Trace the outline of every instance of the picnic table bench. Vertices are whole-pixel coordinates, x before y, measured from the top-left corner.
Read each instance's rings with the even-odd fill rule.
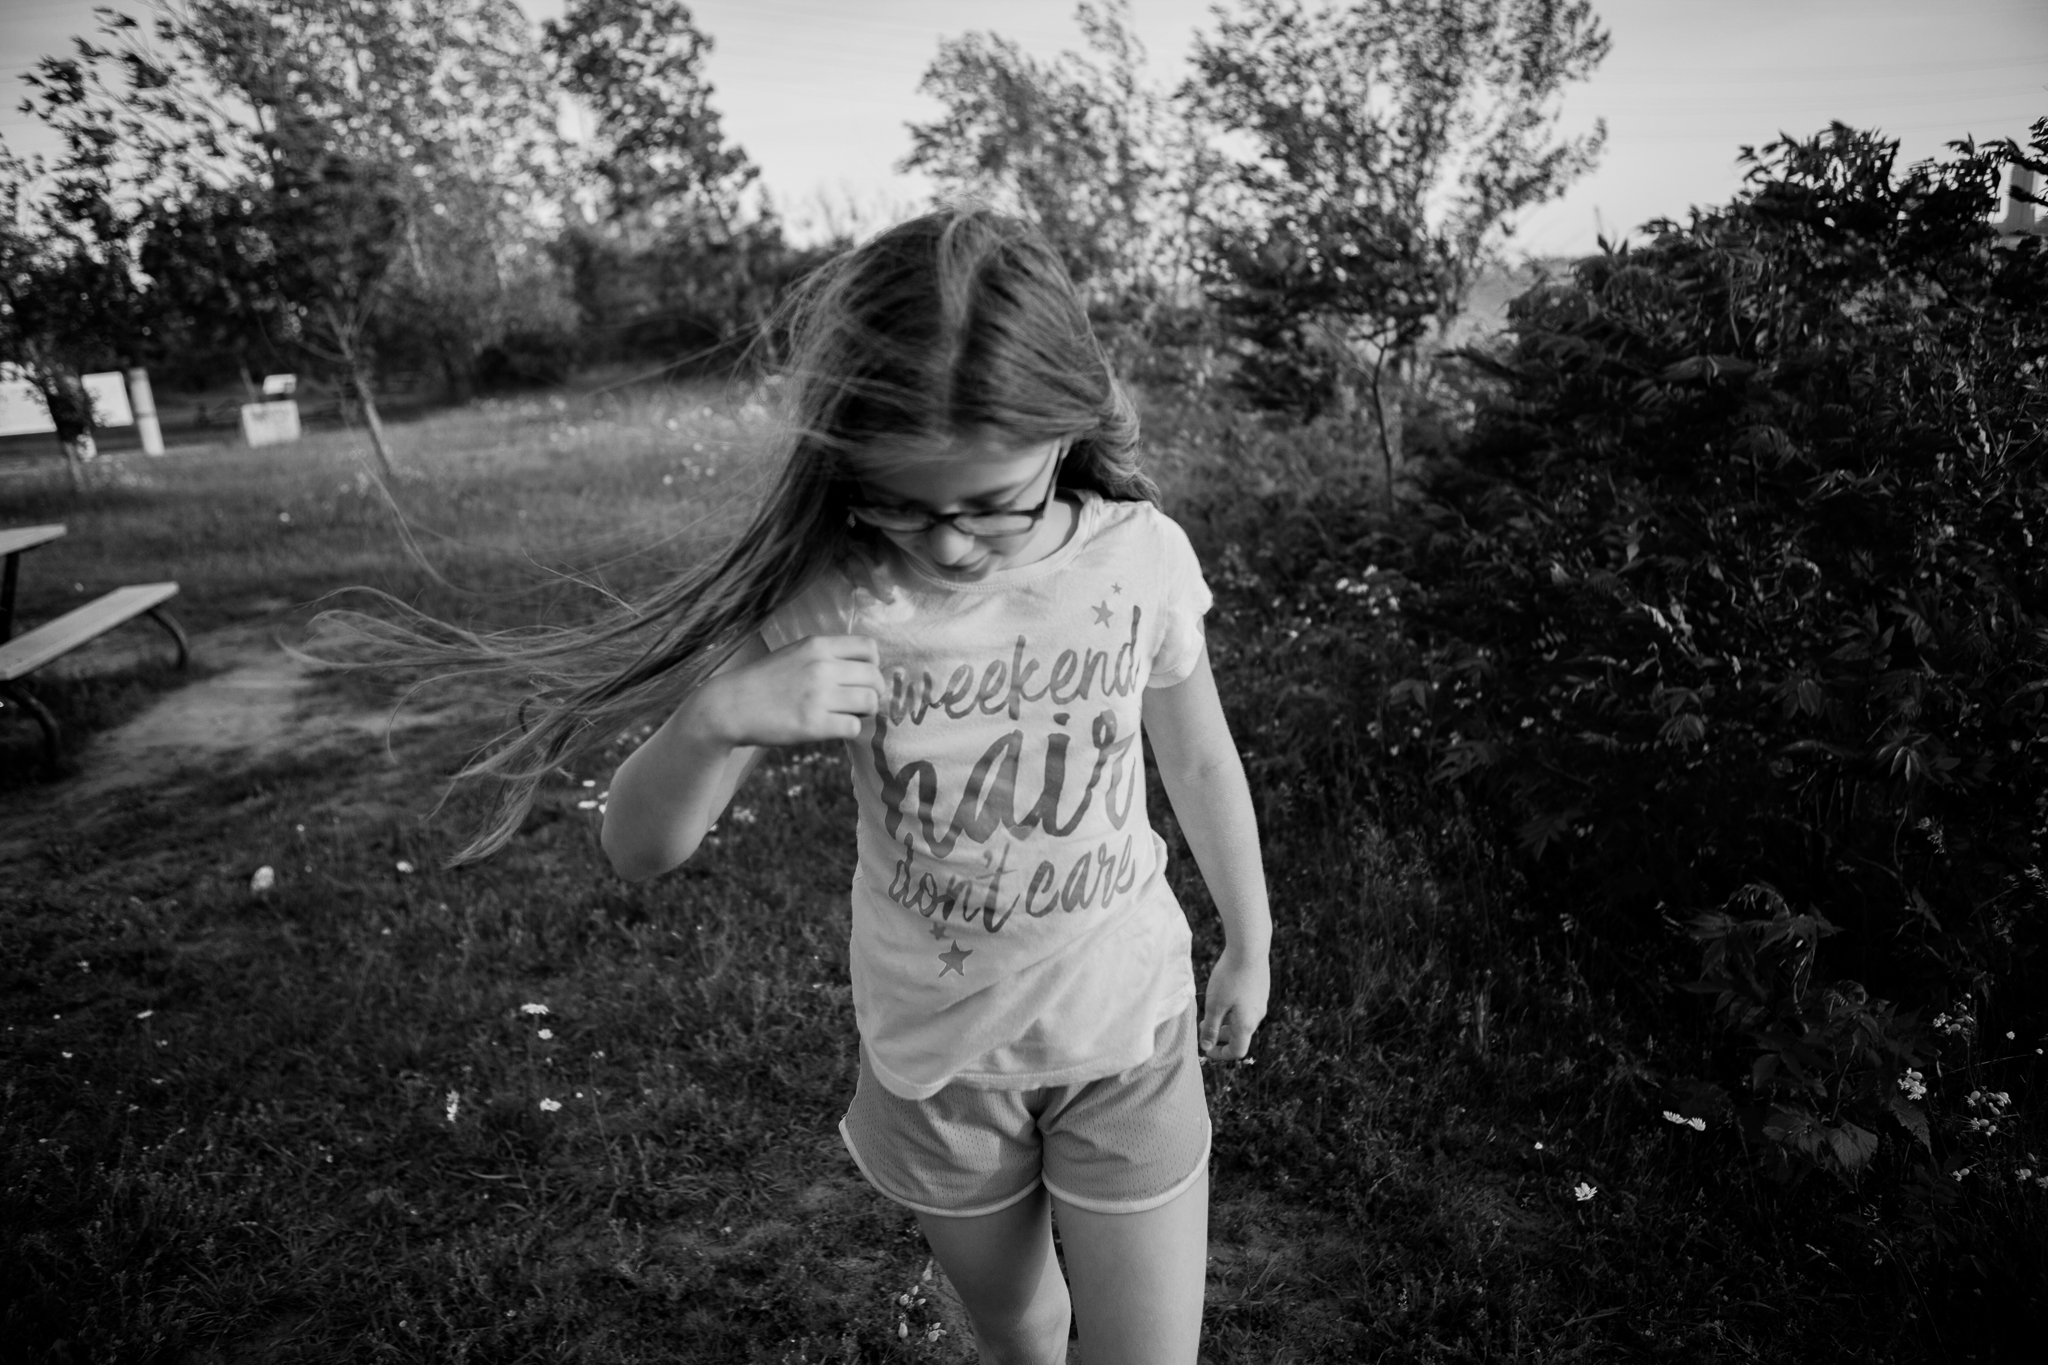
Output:
[[[181,628],[162,606],[180,590],[174,581],[122,586],[16,637],[11,634],[21,554],[63,536],[67,529],[60,523],[0,529],[0,558],[4,558],[4,569],[0,569],[0,696],[33,716],[42,731],[45,743],[44,770],[54,771],[60,735],[55,717],[20,681],[41,667],[138,616],[147,615],[170,634],[177,648],[177,667],[187,666],[190,646]]]

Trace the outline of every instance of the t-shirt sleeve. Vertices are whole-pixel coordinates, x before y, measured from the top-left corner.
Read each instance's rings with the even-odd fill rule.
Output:
[[[1193,672],[1201,656],[1205,642],[1203,618],[1214,603],[1199,562],[1183,529],[1163,514],[1157,514],[1159,571],[1162,578],[1162,622],[1160,640],[1154,653],[1146,686],[1165,687],[1179,684]]]
[[[837,635],[847,633],[848,584],[842,571],[829,568],[819,574],[795,597],[778,608],[762,625],[760,635],[771,650],[779,649],[804,638],[817,635]]]

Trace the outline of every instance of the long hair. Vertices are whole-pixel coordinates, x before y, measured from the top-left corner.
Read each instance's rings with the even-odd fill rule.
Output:
[[[477,633],[398,606],[388,617],[334,610],[318,617],[311,657],[342,664],[435,666],[510,679],[523,694],[519,723],[476,756],[456,777],[496,783],[495,808],[483,828],[454,857],[459,864],[489,855],[514,836],[546,774],[680,703],[771,616],[866,534],[849,526],[850,495],[860,473],[948,455],[965,436],[993,431],[1013,445],[1068,441],[1059,484],[1117,500],[1156,500],[1156,488],[1137,466],[1137,414],[1089,326],[1085,310],[1055,251],[1030,224],[985,209],[959,206],[911,219],[838,256],[807,279],[785,305],[773,334],[786,339],[784,461],[771,490],[743,533],[725,549],[648,596],[583,625]]]

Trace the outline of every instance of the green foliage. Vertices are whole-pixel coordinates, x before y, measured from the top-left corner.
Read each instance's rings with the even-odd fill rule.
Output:
[[[1950,159],[1894,173],[1894,144],[1842,128],[1750,153],[1749,188],[1728,206],[1653,224],[1647,246],[1612,248],[1515,302],[1507,345],[1475,359],[1503,386],[1458,466],[1442,471],[1410,553],[1413,671],[1387,693],[1389,717],[1427,742],[1428,780],[1470,792],[1523,850],[1538,901],[1582,917],[1651,984],[1666,977],[1675,921],[1691,917],[1721,1014],[1749,1042],[1741,1113],[1780,1154],[1854,1180],[1886,1144],[1958,1164],[1903,1095],[1907,1070],[1933,1072],[1921,1013],[1968,1005],[2031,1038],[2048,1026],[2037,956],[2048,921],[2048,801],[2037,778],[2048,736],[2048,358],[2048,257],[2037,240],[2001,244],[1985,224],[2001,162],[2020,150],[1958,144]],[[2047,121],[2036,126],[2032,165],[2048,159]]]
[[[1128,0],[1108,0],[1099,6],[1084,1],[1075,11],[1089,50],[1041,63],[995,33],[974,33],[943,41],[918,90],[945,106],[940,118],[911,126],[913,148],[902,169],[927,172],[948,195],[975,197],[1033,219],[1057,246],[1071,276],[1099,307],[1109,309],[1172,292],[1186,272],[1195,154],[1185,121],[1144,78],[1145,51],[1131,27]]]
[[[1384,357],[1408,353],[1435,321],[1447,321],[1516,212],[1556,196],[1593,164],[1604,141],[1604,123],[1584,138],[1554,140],[1558,97],[1568,84],[1586,78],[1608,51],[1608,39],[1586,2],[1561,5],[1525,0],[1369,0],[1312,9],[1301,0],[1250,0],[1194,47],[1195,73],[1181,94],[1204,126],[1249,139],[1251,151],[1236,162],[1204,208],[1210,234],[1208,281],[1225,317],[1247,346],[1241,386],[1259,404],[1310,416],[1333,401],[1346,408],[1366,367],[1377,398]]]
[[[605,190],[602,215],[610,221],[633,218],[667,221],[677,216],[706,218],[725,228],[735,224],[739,214],[738,195],[759,174],[742,149],[726,141],[701,66],[712,45],[681,0],[574,0],[561,20],[545,22],[543,45],[561,88],[584,102],[596,116],[596,141],[589,155],[590,169]]]

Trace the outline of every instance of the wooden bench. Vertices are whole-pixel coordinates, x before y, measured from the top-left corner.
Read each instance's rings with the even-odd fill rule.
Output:
[[[60,736],[55,718],[33,694],[19,684],[23,678],[61,656],[139,616],[147,615],[170,634],[177,650],[177,666],[182,669],[189,663],[189,644],[181,628],[162,606],[180,590],[174,581],[119,587],[18,637],[10,638],[20,554],[65,534],[61,525],[0,529],[0,556],[5,558],[4,578],[0,578],[0,695],[30,714],[41,728],[45,742],[44,764],[46,772],[54,771]]]

